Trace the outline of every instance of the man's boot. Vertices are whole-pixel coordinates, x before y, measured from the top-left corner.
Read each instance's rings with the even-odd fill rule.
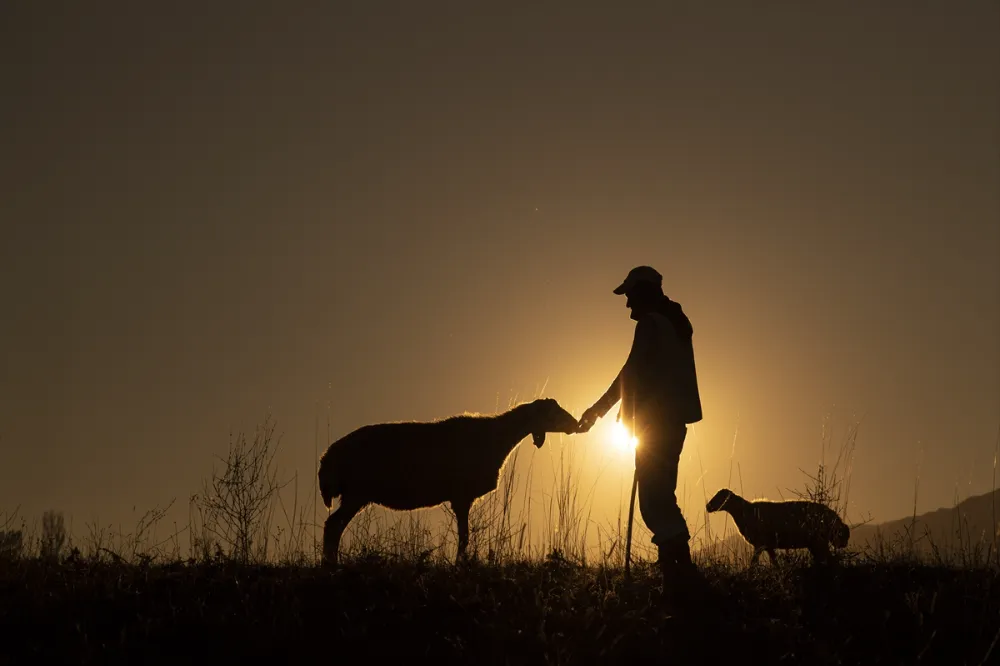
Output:
[[[700,572],[692,561],[688,539],[681,537],[669,543],[668,547],[671,552],[672,558],[680,575],[689,575],[695,577],[701,577]]]
[[[696,609],[705,605],[710,591],[708,584],[692,560],[688,540],[682,536],[659,546],[659,566],[663,583],[663,596],[668,605],[675,610],[686,609]]]

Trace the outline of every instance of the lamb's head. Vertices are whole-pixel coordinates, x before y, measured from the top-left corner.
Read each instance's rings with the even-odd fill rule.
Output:
[[[578,428],[578,420],[558,404],[557,400],[550,398],[534,400],[530,405],[530,419],[533,442],[536,447],[541,448],[546,439],[546,433],[551,432],[570,434],[577,432]]]
[[[720,490],[711,498],[706,505],[706,510],[709,512],[716,512],[724,509],[727,503],[736,495],[730,490],[725,488]]]

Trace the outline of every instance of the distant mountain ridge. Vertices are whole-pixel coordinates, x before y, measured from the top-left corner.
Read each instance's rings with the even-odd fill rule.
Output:
[[[884,543],[909,543],[911,536],[915,550],[926,555],[935,550],[949,552],[1000,545],[1000,489],[988,493],[970,497],[949,508],[941,508],[925,513],[876,524],[861,525],[852,529],[849,547],[860,549],[877,546],[880,541]]]

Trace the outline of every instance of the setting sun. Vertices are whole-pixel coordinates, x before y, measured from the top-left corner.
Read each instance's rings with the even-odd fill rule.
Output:
[[[629,453],[634,452],[638,444],[637,437],[631,436],[625,425],[619,421],[614,423],[612,427],[611,437],[611,441],[616,449],[624,453]]]

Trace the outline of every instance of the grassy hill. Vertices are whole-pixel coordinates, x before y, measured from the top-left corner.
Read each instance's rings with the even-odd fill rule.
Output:
[[[1000,569],[915,566],[907,562],[864,560],[826,571],[790,561],[749,570],[720,563],[705,563],[704,570],[715,593],[728,602],[721,611],[674,615],[658,606],[658,581],[648,565],[640,564],[629,582],[619,569],[582,566],[553,557],[540,561],[459,566],[420,559],[394,559],[373,554],[349,560],[336,572],[312,566],[244,565],[220,561],[136,565],[71,558],[58,563],[34,559],[0,561],[0,664],[71,663],[77,664],[276,663],[384,663],[388,660],[428,658],[432,663],[519,664],[726,664],[966,664],[997,663],[997,640],[1000,635]]]

